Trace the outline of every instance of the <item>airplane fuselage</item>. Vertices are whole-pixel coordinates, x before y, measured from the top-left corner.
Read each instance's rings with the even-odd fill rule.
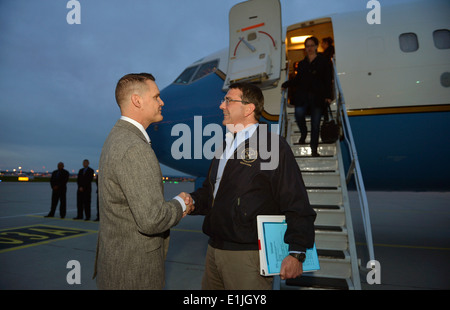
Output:
[[[283,42],[269,40],[265,34],[257,34],[256,38],[266,40],[276,48],[282,48],[280,78],[272,87],[265,85],[263,90],[266,100],[263,121],[271,124],[278,123],[282,82],[294,73],[294,62],[303,59],[303,47],[289,43],[292,37],[312,34],[320,39],[326,36],[332,36],[335,44],[335,60],[338,77],[341,83],[365,184],[367,189],[402,190],[450,190],[450,166],[448,162],[450,123],[450,40],[448,14],[450,10],[449,1],[425,1],[383,8],[380,24],[369,24],[366,19],[368,11],[354,12],[334,15],[303,22],[289,26],[283,33]],[[163,109],[164,120],[148,128],[154,149],[161,163],[190,175],[205,177],[211,159],[205,157],[204,150],[190,149],[191,155],[176,160],[173,155],[173,145],[181,136],[181,132],[174,133],[173,128],[176,124],[185,123],[191,130],[191,141],[193,146],[207,143],[214,135],[203,130],[210,124],[221,125],[223,118],[219,105],[226,92],[227,77],[233,76],[229,72],[230,51],[239,52],[241,48],[250,54],[252,50],[241,43],[237,47],[227,48],[190,65],[175,82],[162,90],[161,95],[166,104]],[[202,126],[197,125],[200,117]]]

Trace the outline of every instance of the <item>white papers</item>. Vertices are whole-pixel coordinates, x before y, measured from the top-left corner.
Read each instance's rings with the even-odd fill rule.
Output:
[[[288,244],[284,243],[284,237],[287,227],[284,215],[272,215],[268,216],[264,215],[259,215],[257,218],[260,261],[260,274],[264,276],[280,275],[281,264],[283,260],[289,253]],[[312,272],[320,269],[320,266],[316,248],[314,243],[314,247],[306,250],[306,259],[303,265],[303,272]]]

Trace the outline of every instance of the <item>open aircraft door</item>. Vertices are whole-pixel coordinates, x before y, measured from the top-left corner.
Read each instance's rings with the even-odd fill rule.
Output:
[[[262,88],[267,88],[275,86],[280,78],[281,67],[282,49],[281,6],[279,0],[248,0],[232,7],[229,14],[229,57],[227,75],[224,83],[223,90],[227,90],[231,83],[243,81],[256,83]]]

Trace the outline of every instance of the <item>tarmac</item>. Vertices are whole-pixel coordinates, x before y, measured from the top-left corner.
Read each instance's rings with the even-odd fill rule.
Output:
[[[54,218],[45,218],[50,209],[51,189],[48,183],[34,183],[0,182],[0,290],[97,290],[96,281],[92,279],[99,222],[72,219],[76,216],[76,183],[69,183],[67,193],[67,216],[62,220],[57,212]],[[361,276],[362,290],[450,290],[450,192],[372,192],[367,192],[371,219],[375,258],[380,263],[381,271],[380,284],[368,284],[365,277]],[[166,262],[166,281],[165,290],[200,290],[208,237],[202,233],[203,216],[187,216],[176,226],[171,229],[170,246]],[[358,200],[355,192],[349,192],[358,254],[362,267],[367,263],[368,258],[360,216]],[[194,188],[194,183],[190,182],[177,183],[165,183],[165,196],[167,201],[182,191],[191,192]],[[92,214],[94,219],[96,214],[96,186],[93,184],[92,205]],[[80,278],[74,276],[76,268],[79,272]]]

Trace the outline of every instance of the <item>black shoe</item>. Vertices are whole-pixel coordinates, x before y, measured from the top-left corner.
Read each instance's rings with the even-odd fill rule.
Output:
[[[305,141],[307,139],[303,138],[300,138],[298,142],[296,143],[299,144],[306,144]]]
[[[313,157],[320,157],[320,155],[317,151],[313,151],[311,155]]]
[[[90,218],[86,218],[85,221],[90,221]]]
[[[55,217],[53,215],[49,214],[43,217],[48,218]]]

